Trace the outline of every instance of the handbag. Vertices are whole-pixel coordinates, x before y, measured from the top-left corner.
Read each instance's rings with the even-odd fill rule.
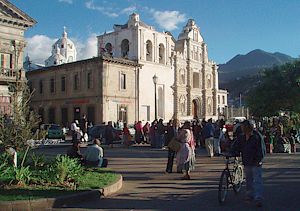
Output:
[[[180,150],[181,146],[180,142],[175,138],[174,138],[169,142],[168,147],[168,148],[172,150],[173,151],[178,152]]]

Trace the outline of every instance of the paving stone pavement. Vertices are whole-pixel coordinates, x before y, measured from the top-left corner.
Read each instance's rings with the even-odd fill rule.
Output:
[[[300,154],[276,154],[268,155],[265,160],[263,178],[264,176],[265,197],[264,206],[261,208],[256,208],[253,203],[248,204],[243,201],[243,192],[237,195],[231,190],[229,194],[225,205],[221,206],[218,204],[217,195],[218,183],[221,172],[225,166],[223,157],[208,158],[203,149],[197,150],[196,167],[191,176],[191,180],[185,181],[180,179],[182,175],[177,173],[167,174],[164,172],[167,160],[167,151],[151,149],[149,146],[135,146],[128,149],[118,147],[111,149],[105,147],[105,155],[109,160],[109,167],[123,175],[123,188],[117,193],[109,197],[83,203],[79,202],[67,208],[53,210],[243,210],[300,210],[300,170],[299,166],[300,162]],[[59,148],[57,149],[51,149],[51,152],[46,149],[40,151],[48,155],[65,152],[66,148]]]

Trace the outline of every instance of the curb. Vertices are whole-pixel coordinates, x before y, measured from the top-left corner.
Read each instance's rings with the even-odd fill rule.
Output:
[[[102,197],[106,197],[115,193],[122,188],[123,180],[122,175],[119,175],[117,180],[115,183],[100,189],[93,190],[65,196],[61,196],[56,198],[45,198],[33,200],[26,200],[14,201],[0,202],[0,211],[16,211],[20,210],[21,211],[28,210],[32,211],[37,210],[52,210],[52,208],[59,208],[66,207],[79,201],[88,201],[92,199],[101,199]]]

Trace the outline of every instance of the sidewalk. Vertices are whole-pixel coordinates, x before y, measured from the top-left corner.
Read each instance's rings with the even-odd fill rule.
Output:
[[[70,206],[66,210],[98,209],[105,210],[207,210],[253,210],[256,206],[243,203],[243,194],[235,195],[232,190],[229,193],[227,203],[223,206],[219,206],[217,198],[217,193],[219,178],[224,167],[224,157],[207,158],[204,148],[197,151],[196,169],[191,174],[191,180],[187,181],[181,180],[182,175],[177,173],[165,174],[165,170],[167,159],[167,151],[159,150],[150,150],[150,146],[141,145],[128,148],[121,148],[105,149],[104,154],[109,160],[109,167],[123,175],[123,188],[116,194],[100,201],[96,200],[84,203],[80,203]],[[300,190],[294,187],[300,182],[300,171],[299,166],[300,158],[299,154],[273,154],[266,157],[264,168],[265,198],[266,198],[263,210],[298,210],[300,204],[298,197],[300,194]]]

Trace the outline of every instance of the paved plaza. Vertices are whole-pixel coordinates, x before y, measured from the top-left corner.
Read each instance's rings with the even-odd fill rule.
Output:
[[[224,167],[224,157],[208,158],[203,149],[197,150],[197,160],[196,169],[192,172],[190,181],[185,181],[180,179],[182,175],[177,173],[167,174],[164,173],[167,160],[167,151],[163,150],[156,150],[146,146],[135,146],[128,149],[118,147],[111,149],[105,148],[105,155],[109,160],[109,168],[110,168],[122,174],[124,179],[122,189],[114,195],[97,200],[76,204],[62,210],[86,210],[84,209],[97,210],[242,210],[252,210],[258,209],[252,204],[248,204],[243,201],[243,193],[237,195],[230,191],[225,205],[221,206],[218,204],[217,195],[218,183],[221,172]],[[300,197],[300,170],[299,166],[300,160],[300,153],[296,154],[274,154],[266,156],[264,168],[265,198],[264,207],[258,210],[299,210],[300,206],[299,195]],[[67,148],[54,148],[50,149],[39,150],[46,154],[64,153]]]

